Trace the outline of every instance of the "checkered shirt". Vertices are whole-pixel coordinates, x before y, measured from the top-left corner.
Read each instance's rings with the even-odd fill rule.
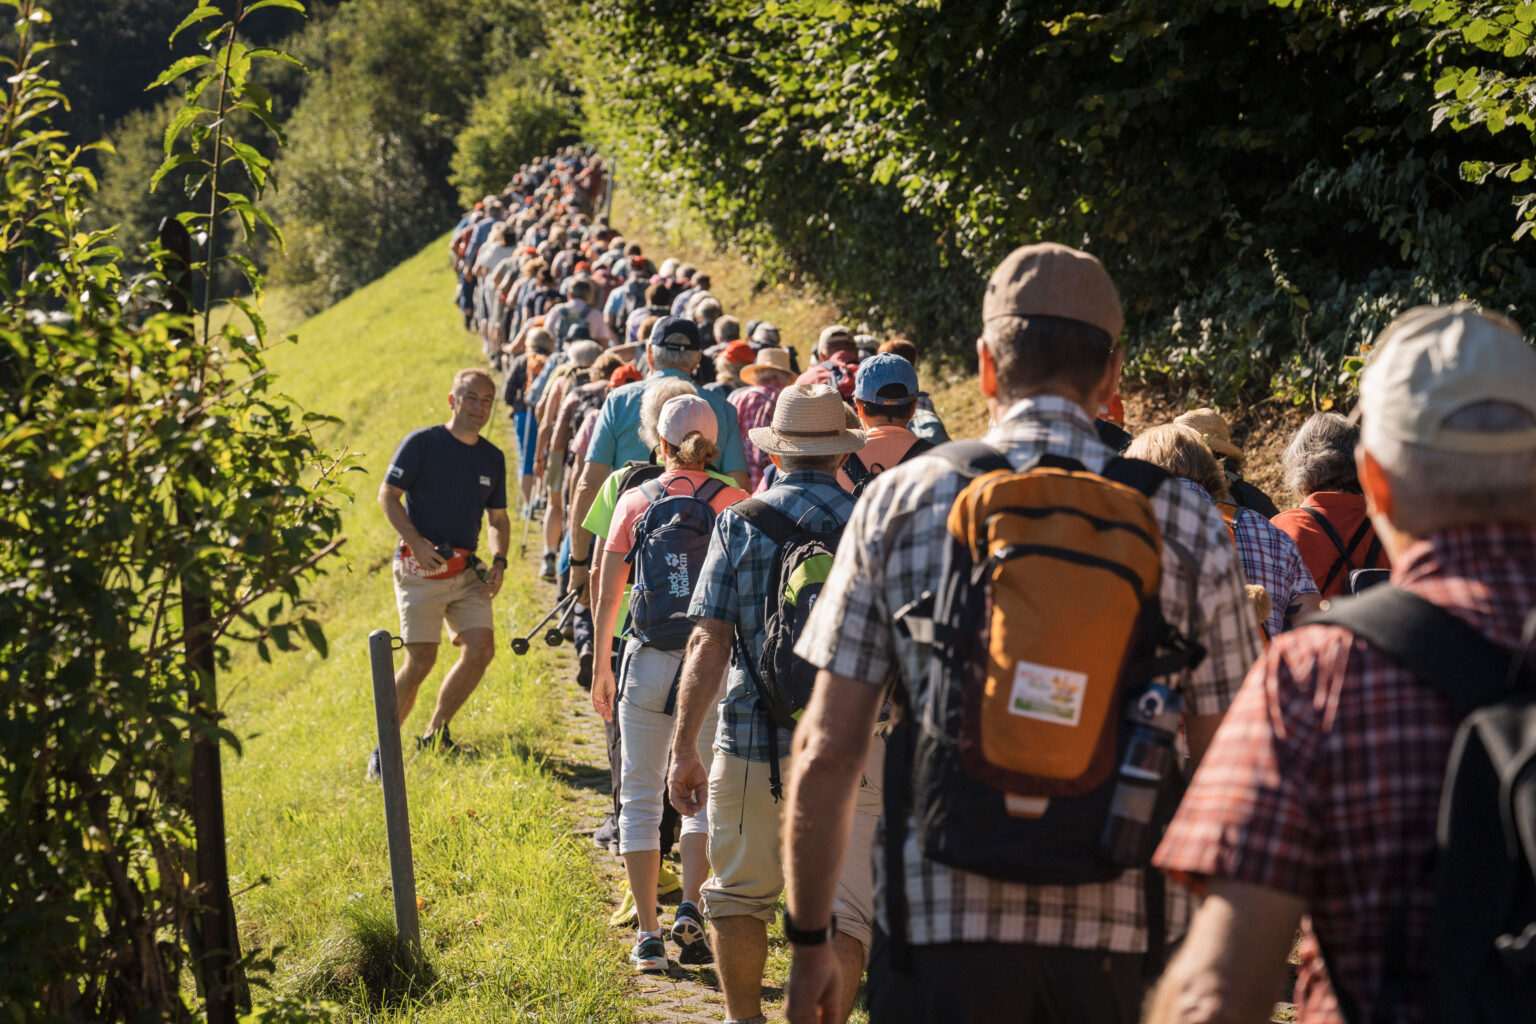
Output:
[[[690,617],[718,619],[740,629],[755,665],[761,655],[764,639],[766,593],[777,546],[729,508],[718,515],[709,548],[689,609]],[[828,473],[796,471],[783,475],[757,498],[810,529],[830,530],[848,520],[854,500]],[[757,708],[758,693],[734,649],[726,694],[721,701],[716,748],[747,761],[769,761],[770,729],[778,728]],[[790,730],[778,729],[779,754],[786,756],[790,748]]]
[[[1277,639],[1243,684],[1154,859],[1158,866],[1182,879],[1221,877],[1292,894],[1308,901],[1295,998],[1299,1022],[1332,1024],[1344,1020],[1328,980],[1370,1020],[1381,977],[1389,932],[1404,890],[1412,891],[1407,926],[1411,988],[1397,1012],[1400,1024],[1423,1022],[1429,997],[1423,947],[1434,895],[1423,869],[1434,849],[1438,805],[1456,718],[1446,702],[1404,669],[1338,626],[1303,627]],[[1444,530],[1412,545],[1394,567],[1392,582],[1463,617],[1497,643],[1516,648],[1524,616],[1536,603],[1536,526],[1491,525]],[[1325,974],[1319,944],[1330,953]]]
[[[1271,612],[1264,625],[1271,638],[1285,631],[1285,616],[1292,603],[1301,595],[1318,593],[1317,585],[1294,540],[1259,513],[1247,508],[1239,508],[1233,529],[1241,567],[1247,582],[1263,586],[1271,599]],[[1198,484],[1185,480],[1185,486],[1211,500],[1207,492]]]
[[[833,570],[796,652],[832,672],[879,686],[897,670],[918,707],[930,699],[928,667],[915,643],[894,625],[892,613],[938,585],[944,548],[950,541],[945,521],[963,480],[946,461],[933,457],[913,460],[877,476],[859,503],[839,547]],[[1025,943],[1130,953],[1146,952],[1147,938],[1142,872],[1135,869],[1110,882],[1075,886],[1010,884],[927,861],[918,849],[915,828],[908,827],[905,854],[909,940],[918,945],[970,942]],[[1150,500],[1165,540],[1159,596],[1164,618],[1210,650],[1202,665],[1177,679],[1187,710],[1200,715],[1223,713],[1261,646],[1226,527],[1214,505],[1169,481]],[[1098,441],[1092,422],[1081,408],[1061,398],[1047,396],[1019,402],[985,439],[1019,467],[1043,453],[1074,458],[1096,472],[1115,454]],[[1183,934],[1189,915],[1188,896],[1175,886],[1168,891],[1167,922],[1171,939]],[[878,914],[885,921],[883,861],[875,858]]]
[[[749,431],[754,428],[770,426],[778,397],[783,385],[755,385],[750,387],[740,388],[730,394],[727,399],[737,412],[740,432],[744,442],[745,454],[750,480],[747,490],[752,491],[756,489],[771,462],[767,454],[750,442]]]

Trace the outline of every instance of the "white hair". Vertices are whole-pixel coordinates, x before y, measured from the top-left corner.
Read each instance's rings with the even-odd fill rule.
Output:
[[[691,375],[697,367],[701,355],[700,351],[689,349],[675,349],[652,345],[648,348],[653,368],[657,371],[668,369],[675,369]]]
[[[1421,537],[1434,530],[1457,525],[1499,522],[1536,522],[1536,450],[1493,454],[1447,452],[1380,436],[1378,432],[1366,431],[1362,444],[1388,477],[1394,500],[1393,525],[1411,536]],[[1493,433],[1530,430],[1536,423],[1529,411],[1507,403],[1488,401],[1467,406],[1446,418],[1444,426],[1458,431]]]
[[[1359,443],[1359,427],[1337,413],[1321,412],[1309,418],[1301,427],[1282,455],[1286,484],[1300,498],[1319,491],[1346,492],[1359,491],[1353,451]]]

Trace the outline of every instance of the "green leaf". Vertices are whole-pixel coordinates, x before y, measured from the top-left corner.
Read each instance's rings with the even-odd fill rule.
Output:
[[[270,48],[257,48],[249,51],[247,55],[251,59],[259,58],[286,63],[307,72],[308,68],[296,57],[286,52]]]
[[[214,62],[214,57],[205,54],[184,57],[179,59],[157,77],[150,85],[146,87],[146,91],[168,84],[181,76],[208,65]]]
[[[183,152],[169,155],[165,158],[151,177],[148,188],[151,193],[156,191],[161,181],[170,173],[181,167],[191,164],[204,162],[197,153]]]
[[[327,641],[322,626],[316,621],[309,618],[303,618],[300,623],[306,637],[322,658],[328,657],[329,650]]]
[[[178,36],[185,30],[195,24],[213,17],[221,16],[223,12],[218,8],[202,2],[173,30],[168,41],[173,44]]]
[[[245,15],[248,16],[258,10],[268,7],[277,7],[294,10],[306,14],[305,6],[298,0],[258,0],[245,9]]]

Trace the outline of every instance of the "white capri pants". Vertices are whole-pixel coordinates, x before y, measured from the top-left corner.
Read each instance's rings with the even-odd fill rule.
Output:
[[[631,638],[627,646],[618,687],[617,710],[621,739],[621,808],[619,818],[620,854],[660,849],[660,829],[675,714],[665,713],[669,695],[680,668],[685,651],[665,651],[643,646]],[[711,769],[718,711],[713,699],[699,735],[696,749],[707,773]],[[707,804],[696,813],[682,818],[681,835],[709,835]]]

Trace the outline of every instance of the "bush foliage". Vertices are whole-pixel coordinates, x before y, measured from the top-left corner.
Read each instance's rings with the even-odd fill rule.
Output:
[[[1190,378],[1223,394],[1327,395],[1350,376],[1363,339],[1407,304],[1467,296],[1530,321],[1535,282],[1528,245],[1516,243],[1515,180],[1531,150],[1514,131],[1458,135],[1451,126],[1479,115],[1445,105],[1446,90],[1471,103],[1446,77],[1460,61],[1479,82],[1536,54],[1519,21],[1492,54],[1439,17],[1449,8],[1471,11],[1475,4],[1290,3],[1285,0],[1130,0],[1101,4],[866,0],[725,0],[705,6],[654,0],[585,0],[561,33],[579,68],[591,133],[620,160],[625,184],[688,203],[722,239],[745,247],[774,270],[806,274],[868,320],[954,354],[969,351],[984,274],[1012,246],[1034,239],[1074,243],[1103,257],[1121,288],[1136,367]]]

